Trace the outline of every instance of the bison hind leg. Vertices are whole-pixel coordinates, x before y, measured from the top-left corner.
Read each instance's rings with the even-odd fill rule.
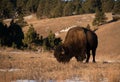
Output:
[[[93,59],[93,63],[96,63],[95,58],[96,53],[96,49],[93,49],[92,52]]]
[[[87,56],[86,63],[88,63],[90,58],[90,50],[87,50]]]

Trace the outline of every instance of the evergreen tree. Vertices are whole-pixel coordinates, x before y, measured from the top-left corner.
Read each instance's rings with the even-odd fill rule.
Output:
[[[83,3],[83,7],[86,13],[94,13],[95,11],[93,7],[93,4],[96,2],[91,2],[96,0],[85,0],[84,5]]]
[[[3,36],[4,30],[4,25],[2,21],[0,21],[0,46],[2,46],[4,42],[3,37],[4,39],[4,34]]]
[[[43,41],[43,46],[44,50],[50,50],[50,46],[49,48],[50,45],[48,39],[49,38],[45,38]]]
[[[74,11],[74,7],[72,3],[72,1],[68,1],[64,7],[63,12],[63,16],[71,16],[72,15]]]
[[[26,6],[27,0],[17,0],[16,3],[16,10],[18,15],[20,16],[21,15],[25,15],[27,10],[26,11]]]
[[[43,46],[45,50],[49,50],[53,49],[55,45],[54,42],[55,38],[55,34],[51,32],[53,31],[50,31],[47,37],[44,39]]]
[[[50,48],[54,48],[55,44],[54,45],[55,35],[56,34],[52,33],[52,32],[51,30],[48,36],[48,40],[50,45]]]
[[[115,3],[113,10],[113,13],[116,14],[120,14],[120,0],[116,0]]]
[[[16,1],[18,0],[9,0],[13,5],[14,8],[16,8],[17,4],[16,6]]]
[[[93,21],[93,25],[100,25],[105,23],[107,18],[106,17],[104,12],[98,9],[97,10],[95,15],[95,19]]]
[[[36,14],[38,18],[41,18],[44,14],[45,2],[45,0],[40,0],[39,5],[37,9],[37,10]]]
[[[54,49],[54,47],[61,44],[62,42],[61,38],[55,38],[55,34],[51,31],[50,31],[48,36],[46,36],[48,37],[44,39],[43,46],[45,50],[49,50]]]
[[[19,9],[19,7],[23,7],[21,8],[25,7],[25,0],[18,0],[16,1],[16,5]]]
[[[74,0],[74,13],[77,14],[83,13],[79,10],[82,9],[82,4],[81,6],[82,2],[81,0]]]
[[[62,39],[60,38],[55,38],[54,43],[55,46],[62,44]]]
[[[112,8],[113,10],[113,12],[118,13],[120,8],[119,7],[120,0],[0,0],[1,5],[0,10],[0,18],[13,18],[15,15],[16,13],[19,17],[22,14],[24,16],[28,15],[32,13],[36,13],[37,17],[39,18],[43,17],[41,18],[59,17],[64,16],[68,16],[80,14],[87,13],[95,13],[97,9],[102,10],[105,12],[111,12]],[[115,7],[114,5],[115,2]]]
[[[23,27],[27,25],[27,22],[24,20],[23,15],[21,15],[17,18],[19,19],[15,22],[21,27]]]
[[[37,10],[39,3],[40,0],[28,0],[26,4],[26,8],[31,12],[33,13],[37,12]]]
[[[97,8],[98,9],[100,10],[102,5],[101,0],[85,0],[84,4],[83,5],[83,9],[84,9],[86,13],[95,13]]]
[[[8,27],[9,37],[9,46],[12,46],[12,44],[16,44],[16,47],[19,48],[22,46],[23,46],[22,40],[24,39],[24,34],[21,28],[18,24],[14,23],[14,19],[13,19],[10,24],[9,29]]]
[[[116,21],[120,19],[120,0],[116,0],[115,3],[112,13],[113,15],[113,20]]]
[[[13,5],[9,0],[0,0],[0,5],[1,3],[0,10],[0,17],[3,18],[11,18],[14,14],[13,8],[14,10]]]
[[[49,18],[50,16],[51,7],[50,6],[50,0],[46,0],[44,9],[43,14],[45,16]]]
[[[63,8],[62,4],[60,0],[58,0],[58,1],[55,6],[51,11],[51,17],[61,17],[62,16]]]
[[[102,8],[104,12],[111,12],[114,6],[114,2],[116,1],[112,0],[102,0]]]
[[[8,39],[9,35],[8,34],[8,29],[7,25],[5,25],[1,20],[0,22],[0,46],[6,46],[8,41],[10,41]]]
[[[23,41],[23,42],[26,46],[27,44],[29,48],[31,45],[31,43],[33,43],[40,38],[39,37],[39,36],[35,30],[33,26],[34,25],[31,25],[28,30],[26,34],[25,33],[25,37]]]

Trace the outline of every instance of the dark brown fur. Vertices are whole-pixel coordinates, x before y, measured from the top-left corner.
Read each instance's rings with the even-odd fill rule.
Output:
[[[90,30],[84,29],[86,34],[87,40],[87,44],[86,51],[87,57],[86,62],[89,62],[90,54],[90,50],[92,50],[93,62],[97,62],[95,61],[96,49],[98,45],[98,38],[96,34],[94,34],[96,33]]]
[[[93,62],[95,62],[95,54],[98,42],[97,37],[95,33],[87,29],[80,27],[76,27],[71,29],[70,29],[67,34],[64,42],[62,45],[57,46],[54,52],[54,56],[56,57],[57,61],[62,62],[69,62],[72,57],[74,57],[78,60],[76,61],[83,61],[86,57],[85,53],[86,54],[87,52],[87,57],[86,62],[89,62],[90,52],[91,49],[93,53]]]

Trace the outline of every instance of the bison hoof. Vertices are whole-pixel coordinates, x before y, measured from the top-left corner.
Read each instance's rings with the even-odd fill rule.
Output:
[[[93,61],[93,63],[96,63],[96,61]]]
[[[89,63],[89,61],[84,62],[87,63]]]

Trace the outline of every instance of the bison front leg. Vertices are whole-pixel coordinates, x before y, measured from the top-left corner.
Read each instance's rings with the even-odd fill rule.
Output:
[[[76,60],[79,62],[80,61],[81,63],[82,59],[80,56],[75,56]]]
[[[75,56],[75,57],[78,62],[81,61],[81,60],[79,56]]]
[[[87,56],[86,63],[88,63],[90,58],[90,50],[87,50]]]
[[[86,60],[86,55],[84,54],[80,55],[75,56],[76,59],[79,63],[79,61],[82,62],[85,58]]]

